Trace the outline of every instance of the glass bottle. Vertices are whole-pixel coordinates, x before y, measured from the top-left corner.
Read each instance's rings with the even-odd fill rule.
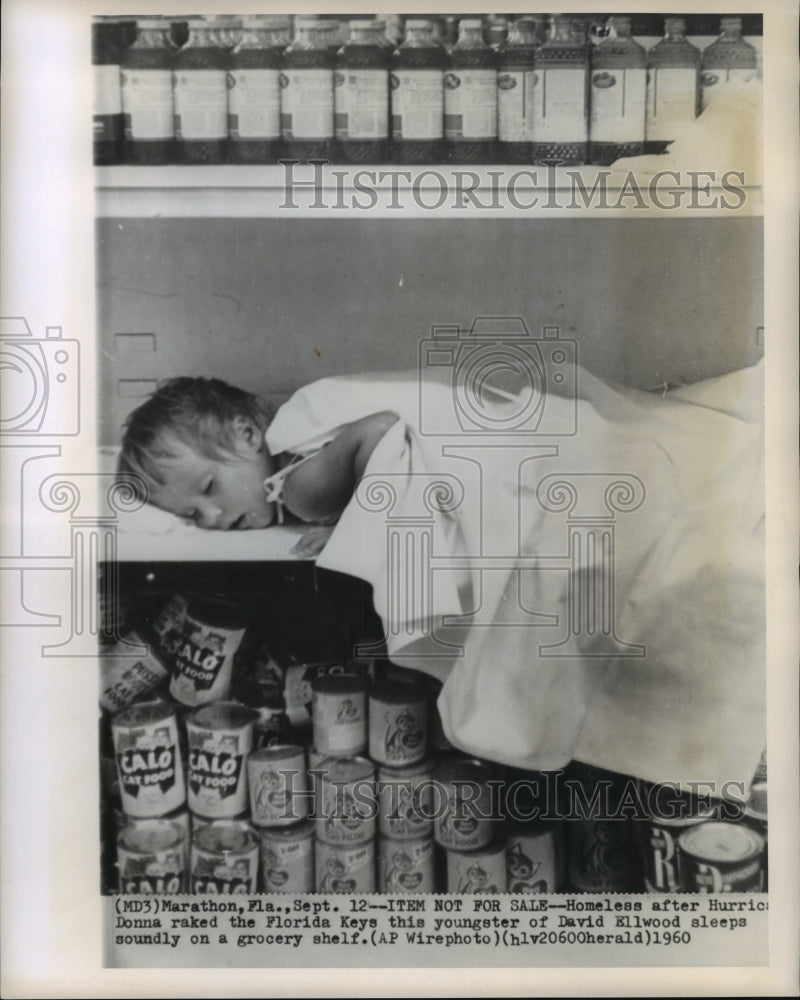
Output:
[[[123,121],[126,145],[126,158],[133,164],[159,165],[169,163],[174,155],[174,128],[172,72],[174,57],[168,38],[169,23],[156,17],[138,19],[136,39],[122,57],[121,71]]]
[[[449,68],[445,75],[444,104],[445,137],[448,143],[450,158],[456,162],[471,163],[491,162],[496,151],[497,129],[497,54],[483,40],[481,19],[465,18],[459,24],[459,39],[450,52]]]
[[[382,22],[354,20],[350,22],[350,38],[338,53],[334,95],[335,107],[335,132],[337,143],[337,151],[346,162],[360,162],[383,163],[389,158],[389,67],[391,56],[388,46],[381,42]]]
[[[533,122],[534,134],[534,162],[550,161],[568,165],[585,163],[588,133],[588,90],[589,50],[585,39],[575,38],[570,16],[556,15],[551,20],[550,38],[536,51]]]
[[[280,157],[281,132],[280,111],[282,52],[280,40],[285,29],[285,21],[280,23],[270,16],[255,15],[243,18],[241,40],[232,53],[228,82],[228,117],[229,157],[232,163],[275,163]]]
[[[327,44],[324,28],[320,31],[320,23],[314,18],[298,17],[295,22],[295,37],[284,53],[284,66],[281,78],[281,130],[287,153],[291,158],[302,160],[331,158],[334,132],[334,57]]]
[[[180,161],[191,164],[223,164],[227,159],[228,111],[227,76],[229,57],[216,41],[213,26],[203,19],[190,19],[188,23],[189,35],[187,42],[176,56],[174,74],[175,124],[176,142]]]
[[[121,64],[122,54],[116,43],[118,31],[114,18],[97,18],[92,22],[93,112],[93,162],[99,166],[121,162],[123,130],[121,86]]]
[[[648,74],[646,136],[647,143],[666,143],[672,141],[681,129],[696,118],[699,109],[700,51],[685,38],[686,24],[684,18],[666,18],[664,26],[666,36],[648,51]]]
[[[738,80],[748,80],[756,73],[757,59],[755,48],[741,37],[742,21],[740,17],[721,18],[721,36],[703,51],[701,65],[701,100],[703,111],[713,98],[717,94],[727,85]]]
[[[507,163],[532,163],[534,134],[533,121],[533,91],[535,80],[534,60],[539,44],[534,19],[520,16],[511,25],[507,39],[499,51],[497,94],[498,100],[498,146],[500,159]]]
[[[590,163],[609,164],[621,157],[641,155],[644,150],[646,105],[647,58],[645,49],[631,38],[631,18],[626,16],[615,16],[610,19],[612,34],[599,44],[592,52],[588,159]]]
[[[489,46],[496,51],[503,45],[508,36],[510,25],[509,19],[503,15],[497,15],[491,14],[486,16],[486,41]]]
[[[443,160],[444,73],[447,60],[446,52],[433,38],[431,21],[420,19],[409,19],[406,23],[406,37],[393,55],[391,80],[392,94],[392,150],[394,159],[401,163],[435,163]]]

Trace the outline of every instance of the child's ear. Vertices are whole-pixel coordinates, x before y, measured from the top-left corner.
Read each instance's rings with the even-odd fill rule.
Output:
[[[247,417],[239,416],[234,419],[234,428],[237,440],[242,445],[246,448],[253,451],[260,451],[263,446],[263,434],[255,423]]]

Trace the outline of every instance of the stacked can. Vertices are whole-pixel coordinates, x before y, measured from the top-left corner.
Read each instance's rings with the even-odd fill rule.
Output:
[[[374,764],[363,756],[325,758],[317,767],[321,781],[319,805],[315,820],[315,887],[317,892],[350,893],[369,893],[375,891],[375,867],[376,797]]]
[[[712,817],[714,808],[710,803],[682,792],[673,785],[643,783],[641,787],[643,800],[649,817],[642,831],[642,856],[645,891],[653,893],[682,891],[678,870],[678,841],[684,832]]]
[[[122,814],[118,819],[117,858],[120,892],[181,892],[184,886],[186,862],[185,829],[173,820],[176,814],[182,817],[186,800],[186,791],[175,710],[165,702],[148,702],[135,705],[115,716],[111,724]],[[153,889],[157,881],[161,888]]]
[[[226,699],[230,691],[234,657],[245,633],[245,621],[239,608],[230,601],[208,599],[191,601],[186,610],[181,640],[175,655],[169,691],[174,700],[188,706],[198,706]]]
[[[678,841],[678,868],[682,891],[702,893],[758,892],[763,890],[764,874],[763,870],[764,836],[744,824],[710,820],[691,827],[682,833]]]
[[[435,771],[436,789],[439,798],[434,807],[434,836],[436,843],[446,850],[447,864],[446,886],[448,892],[506,891],[505,847],[496,843],[497,811],[492,792],[493,771],[485,762],[457,755],[441,761]]]

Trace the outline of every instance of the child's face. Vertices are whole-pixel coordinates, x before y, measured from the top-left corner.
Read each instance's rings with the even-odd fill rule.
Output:
[[[258,428],[244,420],[236,425],[236,451],[220,460],[208,457],[196,451],[176,437],[167,437],[165,443],[176,457],[163,461],[161,469],[165,484],[153,487],[150,499],[156,506],[191,520],[204,529],[237,530],[264,528],[274,520],[276,504],[267,502],[262,481],[275,470]]]

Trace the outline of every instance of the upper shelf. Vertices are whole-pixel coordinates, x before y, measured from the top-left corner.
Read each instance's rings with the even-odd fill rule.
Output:
[[[458,165],[406,166],[398,165],[314,165],[289,161],[275,165],[164,166],[160,167],[113,166],[96,168],[96,208],[98,217],[128,218],[211,217],[353,218],[444,217],[454,218],[509,217],[681,217],[762,215],[761,187],[750,185],[744,172],[677,168],[667,156],[648,156],[619,162],[611,167],[592,166]]]

